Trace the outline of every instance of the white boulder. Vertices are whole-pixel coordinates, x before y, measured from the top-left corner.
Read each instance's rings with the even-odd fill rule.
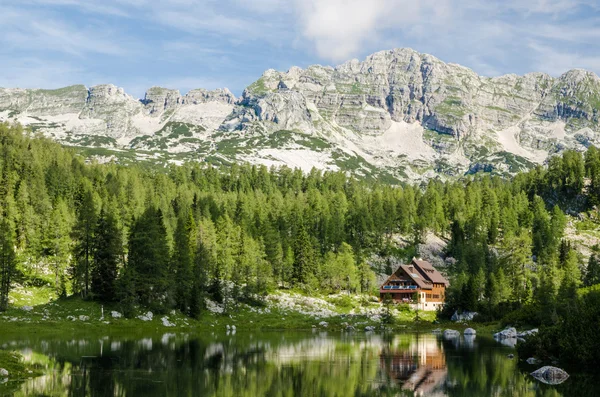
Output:
[[[521,332],[517,334],[517,337],[521,338],[525,338],[529,336],[537,334],[540,331],[536,328],[530,330]]]
[[[149,311],[144,315],[138,316],[138,320],[139,319],[143,321],[151,321],[153,318],[153,313]]]
[[[161,321],[162,321],[163,326],[168,327],[173,327],[176,325],[172,323],[171,323],[167,317],[162,317]]]
[[[476,330],[475,330],[472,328],[467,328],[466,330],[465,328],[464,335],[476,335]]]
[[[84,315],[80,315],[79,318],[80,321],[89,321],[90,317],[89,319],[89,316]]]
[[[111,314],[112,318],[122,318],[122,314],[119,312],[115,311],[111,311]]]
[[[0,368],[0,376],[3,377],[7,377],[9,376],[9,372],[5,369],[4,368]]]
[[[468,312],[458,313],[458,311],[455,311],[451,318],[451,321],[459,322],[466,321],[472,321],[474,318],[478,313],[476,312]]]

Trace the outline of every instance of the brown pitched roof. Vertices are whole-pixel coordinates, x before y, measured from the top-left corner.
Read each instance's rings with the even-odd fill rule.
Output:
[[[432,289],[432,283],[428,280],[422,276],[415,266],[409,265],[400,265],[400,268],[404,270],[405,273],[409,275],[418,286],[422,289]]]
[[[400,265],[399,268],[382,284],[384,285],[393,280],[398,280],[402,278],[397,275],[399,270],[403,270],[403,272],[415,282],[420,289],[432,290],[434,283],[444,284],[448,287],[449,283],[429,262],[419,259],[413,258],[412,263],[405,265]]]
[[[413,258],[412,262],[415,266],[420,272],[422,276],[434,283],[442,283],[449,287],[449,282],[439,271],[434,268],[432,264],[427,261],[420,259]]]

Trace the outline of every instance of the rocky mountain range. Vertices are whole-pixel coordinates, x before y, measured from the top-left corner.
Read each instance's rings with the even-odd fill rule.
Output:
[[[144,160],[169,162],[198,161],[220,163],[245,162],[296,167],[308,171],[312,168],[347,171],[356,175],[393,182],[455,176],[481,171],[509,174],[543,163],[549,156],[568,148],[581,150],[600,141],[600,78],[592,72],[572,70],[557,78],[541,73],[484,78],[464,66],[445,63],[432,56],[407,49],[396,49],[372,54],[363,61],[352,60],[336,67],[314,65],[304,69],[294,67],[285,73],[269,69],[237,98],[227,89],[209,90],[197,89],[182,95],[178,90],[156,87],[150,88],[143,99],[136,99],[114,85],[74,86],[54,90],[30,89],[0,89],[0,120],[16,122],[99,159]]]

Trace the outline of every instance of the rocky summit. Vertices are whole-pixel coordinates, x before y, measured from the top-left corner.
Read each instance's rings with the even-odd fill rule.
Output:
[[[483,171],[506,175],[544,163],[549,156],[568,148],[583,150],[600,140],[600,78],[592,72],[572,70],[557,78],[541,73],[484,78],[464,66],[445,63],[435,57],[408,49],[396,49],[372,54],[363,61],[352,60],[336,67],[314,65],[304,69],[294,67],[285,73],[269,69],[237,98],[227,89],[209,90],[195,89],[183,95],[177,90],[157,87],[150,88],[143,99],[136,99],[114,85],[74,86],[53,90],[0,89],[0,120],[17,122],[67,145],[78,147],[86,154],[100,159],[165,161],[178,163],[190,160],[227,164],[238,162],[297,167],[307,171],[314,167],[327,170],[344,170],[363,177],[377,178],[394,183],[401,181],[422,181],[437,176],[448,177]]]

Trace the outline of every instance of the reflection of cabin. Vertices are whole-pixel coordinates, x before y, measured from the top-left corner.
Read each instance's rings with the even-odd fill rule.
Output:
[[[449,283],[430,263],[421,259],[413,259],[410,264],[400,266],[384,283],[380,289],[380,296],[382,300],[386,294],[390,295],[394,302],[411,304],[422,310],[434,310],[443,305],[445,298],[445,291]]]
[[[437,339],[428,335],[425,337],[417,337],[411,341],[409,345],[402,348],[391,346],[382,350],[380,357],[380,366],[388,375],[393,380],[402,384],[402,389],[411,391],[417,395],[428,395],[435,391],[446,379],[447,375],[446,358],[443,350]]]

